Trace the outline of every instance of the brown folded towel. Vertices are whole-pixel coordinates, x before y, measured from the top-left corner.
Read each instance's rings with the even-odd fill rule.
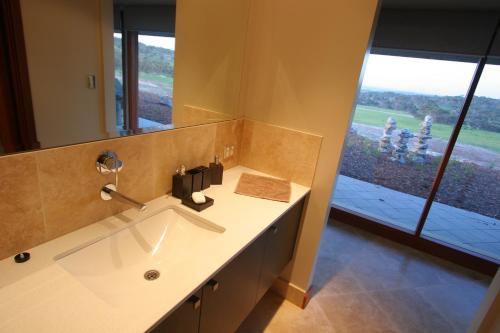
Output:
[[[290,202],[291,188],[290,181],[268,177],[261,176],[245,173],[243,173],[240,177],[234,193],[265,199],[286,202]]]

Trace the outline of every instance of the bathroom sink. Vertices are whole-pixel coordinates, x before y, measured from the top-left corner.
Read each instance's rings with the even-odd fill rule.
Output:
[[[136,296],[154,293],[156,291],[153,287],[163,283],[171,283],[178,274],[189,271],[189,260],[185,258],[195,258],[208,248],[225,230],[224,228],[177,208],[173,207],[143,219],[107,237],[86,246],[82,246],[55,257],[56,262],[85,286],[102,299],[112,305],[119,306],[131,301]]]

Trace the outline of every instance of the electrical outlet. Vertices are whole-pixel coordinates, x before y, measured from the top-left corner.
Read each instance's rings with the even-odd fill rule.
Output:
[[[224,148],[223,154],[223,158],[224,160],[229,158],[233,156],[234,154],[234,145],[226,145]]]

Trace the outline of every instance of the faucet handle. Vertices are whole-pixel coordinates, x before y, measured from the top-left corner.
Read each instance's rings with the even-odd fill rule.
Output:
[[[96,167],[99,173],[103,174],[116,173],[120,171],[123,167],[123,161],[119,160],[117,154],[111,151],[105,151],[99,155],[96,161]]]
[[[113,184],[108,184],[104,186],[103,186],[100,192],[101,199],[105,201],[111,200],[112,198],[111,194],[112,192],[117,190],[116,186]]]

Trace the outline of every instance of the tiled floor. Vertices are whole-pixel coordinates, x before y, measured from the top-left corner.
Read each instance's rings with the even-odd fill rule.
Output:
[[[332,202],[333,205],[390,223],[408,230],[415,230],[421,212],[425,202],[423,198],[418,197],[345,176],[339,175]],[[500,260],[500,220],[440,203],[434,202],[423,231],[424,235]]]
[[[487,290],[490,281],[488,277],[472,272],[447,262],[354,228],[338,223],[327,225],[323,234],[317,266],[313,282],[314,295],[304,311],[270,292],[266,294],[240,328],[238,333],[275,332],[304,332],[308,333],[325,332],[369,333],[374,332],[409,332],[442,333],[465,332]]]

